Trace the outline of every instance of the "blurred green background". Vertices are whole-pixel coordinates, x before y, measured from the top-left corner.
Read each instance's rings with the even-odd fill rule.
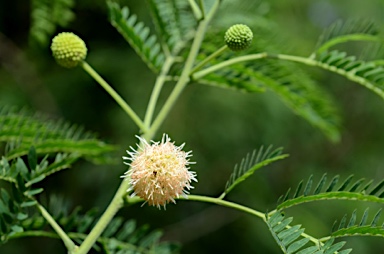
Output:
[[[158,134],[158,139],[164,131],[178,144],[186,142],[186,150],[193,150],[193,160],[198,163],[191,169],[197,172],[199,181],[191,193],[218,196],[223,190],[226,182],[235,165],[249,152],[263,145],[283,146],[290,157],[258,172],[229,195],[228,199],[264,211],[274,209],[277,199],[290,187],[295,188],[301,179],[307,179],[312,173],[317,181],[326,171],[330,178],[339,173],[344,178],[353,173],[356,178],[380,179],[384,178],[384,120],[383,116],[384,100],[358,85],[336,75],[308,67],[308,72],[333,95],[342,114],[342,141],[334,145],[303,119],[295,115],[273,93],[248,94],[199,85],[190,85],[178,102]],[[27,1],[0,1],[0,104],[30,108],[54,118],[63,118],[98,133],[100,138],[110,143],[119,145],[118,158],[124,155],[127,148],[138,141],[133,137],[139,130],[108,95],[80,68],[68,70],[56,65],[50,54],[49,45],[43,47],[29,39],[31,3]],[[179,201],[177,205],[169,205],[164,212],[152,207],[138,205],[120,210],[119,215],[136,219],[139,225],[149,223],[152,228],[163,228],[164,240],[182,242],[182,253],[281,253],[266,226],[258,219],[236,211],[203,203]],[[85,40],[89,50],[87,61],[124,97],[140,116],[144,114],[155,77],[108,21],[105,1],[84,0],[76,3],[73,9],[76,17],[66,28],[58,27],[55,33],[63,31],[73,31]],[[238,0],[238,9],[224,10],[233,12],[234,17],[253,18],[242,14],[242,8],[248,8],[248,13],[262,14],[279,25],[283,34],[288,37],[297,54],[306,56],[311,53],[322,30],[337,19],[360,18],[374,19],[380,28],[384,25],[384,0],[353,0],[271,1]],[[95,206],[103,211],[111,199],[121,180],[119,176],[127,169],[123,164],[96,166],[82,160],[72,168],[49,177],[44,183],[45,193],[61,195],[71,209],[80,204],[85,211]],[[334,221],[357,208],[360,217],[367,205],[371,207],[372,217],[379,205],[329,201],[304,205],[287,210],[287,214],[294,217],[294,224],[303,224],[309,234],[320,237],[328,234]],[[30,238],[11,241],[0,247],[0,253],[66,253],[61,241],[42,238]],[[352,237],[346,246],[354,248],[354,253],[383,253],[384,243],[381,238]],[[150,17],[146,1],[121,1],[149,25]],[[166,84],[161,101],[165,99],[173,84]],[[254,31],[256,41],[258,31]]]

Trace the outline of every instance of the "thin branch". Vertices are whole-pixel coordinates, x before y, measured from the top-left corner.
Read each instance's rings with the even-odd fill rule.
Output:
[[[203,19],[202,18],[202,13],[199,7],[196,3],[195,0],[188,0],[189,3],[196,19],[197,20]]]
[[[166,59],[163,66],[161,71],[157,78],[150,98],[145,116],[144,123],[147,129],[150,126],[155,108],[157,101],[161,91],[164,84],[167,80],[167,75],[171,67],[175,60],[174,56],[169,55]]]
[[[55,231],[59,236],[62,240],[68,251],[68,253],[74,253],[72,252],[76,249],[76,245],[75,244],[64,231],[56,221],[48,212],[44,207],[39,204],[37,204],[37,206],[40,211],[42,215],[48,222]]]
[[[146,127],[142,121],[127,103],[106,81],[86,62],[84,60],[81,64],[81,67],[104,88],[125,112],[127,113],[140,129],[140,130],[144,132],[146,131]]]

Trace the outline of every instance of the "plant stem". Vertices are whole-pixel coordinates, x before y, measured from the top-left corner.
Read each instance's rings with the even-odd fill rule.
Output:
[[[207,63],[211,60],[213,59],[222,53],[228,48],[227,45],[224,45],[224,46],[217,50],[206,58],[192,69],[191,74],[192,74],[199,70]]]
[[[51,226],[56,232],[62,240],[68,251],[68,253],[74,253],[76,246],[75,244],[63,230],[53,217],[52,217],[44,207],[39,204],[37,204],[37,206],[40,211],[42,215],[48,222]]]
[[[146,128],[143,122],[142,121],[132,109],[112,87],[86,62],[84,61],[81,63],[81,67],[105,89],[111,96],[120,106],[131,118],[136,124],[140,129],[141,131],[145,132]]]
[[[265,52],[264,53],[254,54],[238,57],[225,61],[198,72],[191,76],[195,80],[203,77],[213,72],[223,68],[240,62],[256,60],[266,58],[271,58],[291,61],[301,63],[310,66],[317,66],[325,70],[336,73],[371,90],[377,94],[384,99],[384,91],[380,88],[363,77],[357,76],[354,71],[348,71],[326,63],[316,60],[311,57],[303,57],[290,55],[280,54],[269,54]]]
[[[265,223],[266,221],[265,214],[254,209],[238,204],[228,201],[223,200],[219,197],[220,198],[215,198],[206,196],[194,195],[189,195],[186,197],[181,197],[177,199],[182,200],[190,200],[211,203],[231,208],[248,213],[255,216],[261,218]],[[300,235],[306,238],[307,238],[314,243],[318,245],[322,245],[324,244],[320,241],[322,240],[321,238],[320,240],[305,233],[303,233]],[[130,204],[134,204],[143,201],[143,199],[136,197],[132,197],[134,198],[127,198],[126,202]],[[287,225],[286,227],[287,229],[291,228],[291,226]],[[273,211],[268,214],[271,214],[277,211]],[[329,240],[326,238],[322,238],[326,240]]]
[[[196,19],[196,20],[200,20],[202,18],[202,14],[200,9],[198,5],[196,4],[195,0],[188,0],[189,3]]]
[[[129,181],[123,180],[109,205],[94,227],[85,239],[76,252],[76,254],[86,254],[92,247],[98,238],[105,229],[109,223],[113,218],[117,212],[123,205],[123,198],[129,186]]]
[[[149,134],[143,137],[150,140],[149,135],[150,136],[157,132],[158,129],[165,119],[174,104],[189,81],[189,75],[194,63],[204,37],[206,29],[208,25],[216,11],[221,1],[220,0],[216,0],[209,13],[204,20],[200,21],[193,43],[181,75],[172,92],[163,106],[148,132]]]
[[[199,3],[198,1],[200,9],[202,14],[202,19],[205,19],[205,9],[204,5],[203,0],[199,0]]]
[[[231,208],[248,213],[263,219],[264,221],[265,219],[265,214],[256,210],[250,208],[245,206],[228,201],[222,200],[222,199],[204,196],[196,195],[188,195],[187,198],[180,197],[179,199],[182,200],[191,200],[209,203],[213,203],[219,205]]]
[[[195,195],[188,195],[187,198],[180,197],[179,199],[182,200],[191,200],[203,202],[212,203],[223,206],[231,208],[245,212],[263,219],[264,222],[266,222],[265,214],[256,210],[250,208],[245,206],[241,205],[228,201],[223,200],[219,198],[214,198],[205,196]],[[316,244],[322,244],[318,239],[311,236],[305,233],[303,233],[300,235],[308,239]],[[286,227],[287,229],[291,228],[291,226],[287,225]]]
[[[174,63],[175,59],[173,56],[168,56],[165,61],[161,71],[159,75],[156,80],[150,99],[145,116],[144,123],[144,124],[148,130],[151,123],[156,104],[162,88],[164,83],[165,83],[168,72],[173,63]]]
[[[263,52],[263,53],[247,55],[246,56],[242,56],[230,59],[220,63],[207,68],[192,75],[192,79],[196,80],[205,76],[211,73],[228,66],[238,63],[260,59],[266,58],[267,57],[267,53]]]

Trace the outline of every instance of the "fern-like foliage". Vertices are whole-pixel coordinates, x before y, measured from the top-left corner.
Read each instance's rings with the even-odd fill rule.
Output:
[[[224,88],[236,89],[245,92],[260,92],[268,89],[274,93],[289,107],[297,114],[305,119],[314,126],[318,128],[329,138],[334,141],[338,141],[340,137],[339,130],[340,121],[338,112],[333,100],[328,93],[317,85],[297,64],[290,62],[279,61],[268,59],[261,59],[256,61],[234,64],[209,74],[197,79],[196,82],[209,85],[213,85]],[[259,27],[252,27],[253,30],[257,30],[260,35],[260,39],[253,41],[251,48],[246,52],[251,54],[267,51],[276,52],[279,48],[274,46],[273,41],[277,41],[272,36]],[[214,31],[210,31],[206,41],[203,43],[203,47],[198,59],[202,60],[211,54],[224,43],[222,37],[226,30],[221,30],[221,32]],[[236,56],[233,52],[227,51],[220,57],[209,62],[214,65],[226,60],[230,59]]]
[[[34,147],[31,147],[28,156],[28,167],[20,157],[15,159],[10,162],[4,156],[1,160],[0,171],[0,180],[2,180],[15,183],[19,174],[23,176],[27,182],[28,187],[29,186],[36,183],[41,181],[50,175],[57,172],[70,167],[76,161],[81,157],[74,154],[64,154],[58,153],[52,162],[48,162],[48,156],[46,156],[37,164],[37,155]]]
[[[54,162],[49,164],[46,157],[38,163],[38,158],[35,150],[32,146],[27,157],[27,165],[21,157],[8,161],[4,156],[0,162],[0,179],[9,182],[11,193],[2,187],[0,191],[0,243],[4,243],[10,239],[37,235],[42,236],[57,238],[57,234],[47,226],[47,220],[41,215],[37,206],[40,206],[35,196],[43,192],[43,188],[35,188],[34,185],[44,180],[46,176],[64,168],[68,164],[68,160],[77,159],[58,154]],[[113,219],[97,242],[94,248],[105,253],[161,253],[168,254],[177,252],[178,245],[160,242],[161,232],[157,230],[155,231],[150,231],[148,226],[137,227],[134,221],[126,221],[118,217]],[[93,209],[84,214],[80,214],[80,208],[76,208],[72,213],[68,213],[64,205],[60,203],[57,197],[54,196],[50,198],[48,207],[53,217],[70,237],[80,244],[90,232],[98,219],[98,213]]]
[[[340,74],[345,77],[351,80],[360,84],[384,98],[384,69],[381,65],[376,65],[375,62],[367,62],[359,60],[354,56],[349,56],[344,52],[340,52],[336,50],[329,52],[325,51],[320,54],[316,55],[317,62],[315,64],[327,70]]]
[[[165,52],[172,53],[177,53],[186,42],[191,39],[195,28],[196,22],[189,8],[188,1],[178,0],[146,0],[150,8],[153,20],[157,33],[161,40],[161,43],[163,47]]]
[[[8,107],[0,107],[0,142],[7,142],[6,151],[6,158],[11,159],[28,154],[30,147],[34,146],[38,154],[62,153],[74,155],[61,155],[68,159],[67,162],[72,158],[77,157],[84,157],[94,162],[100,163],[111,162],[111,157],[110,152],[116,148],[97,139],[94,134],[85,131],[80,127],[61,121],[52,121],[40,115],[34,115],[27,111],[17,111],[16,109]]]
[[[266,215],[266,222],[271,233],[277,243],[280,247],[283,253],[290,254],[332,254],[336,252],[340,254],[345,254],[350,253],[352,249],[339,250],[344,246],[346,242],[339,242],[334,244],[334,237],[323,244],[319,244],[321,242],[309,244],[310,239],[304,236],[303,237],[304,229],[305,228],[301,228],[301,225],[296,225],[292,226],[288,225],[293,221],[293,217],[285,218],[280,212],[276,212],[271,216]]]
[[[240,164],[235,164],[234,170],[225,186],[225,190],[221,197],[222,199],[227,194],[235,187],[240,183],[245,180],[249,177],[257,170],[271,163],[288,157],[288,154],[282,154],[283,148],[272,149],[272,145],[265,149],[261,146],[259,150],[254,150],[251,154],[247,154],[246,157],[242,159]]]
[[[165,254],[178,253],[179,247],[177,244],[166,242],[160,242],[160,237],[162,236],[162,232],[158,230],[151,231],[148,225],[137,227],[135,220],[125,220],[120,217],[115,217],[109,224],[104,232],[93,247],[100,253],[130,253],[143,254],[156,253]],[[92,209],[83,214],[79,207],[75,208],[72,213],[68,213],[64,208],[59,209],[51,206],[56,204],[53,197],[49,199],[51,201],[48,209],[53,217],[70,237],[80,245],[95,224],[98,218],[98,210]],[[23,220],[20,226],[24,229],[7,236],[9,240],[16,238],[24,237],[34,235],[41,235],[53,238],[57,238],[57,234],[48,228],[46,220],[37,213]]]
[[[323,32],[319,38],[314,54],[318,54],[329,49],[329,48],[338,44],[343,43],[350,41],[378,41],[383,40],[377,36],[378,32],[373,22],[369,20],[355,19],[345,21],[339,20],[334,23],[326,29]]]
[[[293,196],[290,196],[291,189],[288,190],[285,195],[280,197],[278,203],[280,203],[277,208],[278,210],[285,209],[289,207],[307,202],[332,199],[355,200],[374,202],[384,204],[384,192],[383,188],[384,184],[384,180],[380,181],[376,186],[372,186],[373,180],[366,182],[363,178],[356,181],[352,182],[353,176],[352,174],[343,181],[339,183],[340,177],[337,175],[330,180],[327,185],[327,174],[324,174],[313,190],[313,177],[311,174],[304,187],[303,181],[300,182]]]
[[[18,233],[24,232],[24,228],[22,224],[28,217],[28,208],[35,205],[36,202],[27,198],[23,195],[21,195],[17,187],[12,183],[12,194],[9,194],[5,189],[1,188],[0,207],[0,244],[6,242],[8,238],[13,236]]]
[[[356,236],[354,235],[371,236],[375,236],[384,237],[384,223],[378,226],[382,210],[381,208],[374,216],[371,222],[368,224],[369,207],[364,212],[364,213],[359,223],[357,223],[357,212],[358,211],[354,210],[350,218],[348,224],[347,222],[348,216],[346,215],[340,220],[340,224],[335,221],[331,236],[333,237]]]
[[[55,31],[57,26],[66,27],[75,17],[75,15],[71,9],[74,5],[74,0],[32,0],[31,24],[30,33],[30,40],[39,44],[44,47],[48,45],[51,37]]]
[[[3,188],[1,190],[0,205],[0,231],[1,235],[0,242],[5,242],[10,237],[17,233],[24,232],[24,228],[22,225],[23,221],[29,217],[29,208],[34,207],[37,203],[34,197],[44,191],[42,188],[34,188],[33,185],[41,181],[45,178],[45,175],[36,173],[38,168],[39,168],[35,160],[36,154],[33,148],[32,148],[29,154],[29,165],[35,167],[34,169],[28,168],[22,159],[18,158],[10,163],[7,159],[3,157],[0,162],[0,179],[10,182],[12,194],[8,194],[7,190]]]
[[[107,3],[109,12],[110,22],[129,43],[136,52],[148,66],[151,70],[158,73],[164,61],[165,57],[155,35],[150,35],[150,29],[141,22],[137,22],[137,17],[135,14],[131,14],[128,7],[121,8],[118,3],[108,1]]]

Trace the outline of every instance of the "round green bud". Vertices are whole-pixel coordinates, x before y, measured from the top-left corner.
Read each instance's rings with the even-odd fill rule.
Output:
[[[53,56],[58,64],[62,66],[67,68],[71,68],[76,67],[79,63],[85,59],[87,54],[87,50],[86,46],[84,42],[81,38],[74,34],[70,32],[62,32],[54,37],[52,40],[51,48]]]
[[[233,51],[240,51],[245,49],[249,47],[251,43],[253,38],[253,34],[251,29],[246,25],[241,24],[237,24],[232,26],[226,31],[226,32],[224,37],[226,45]]]

